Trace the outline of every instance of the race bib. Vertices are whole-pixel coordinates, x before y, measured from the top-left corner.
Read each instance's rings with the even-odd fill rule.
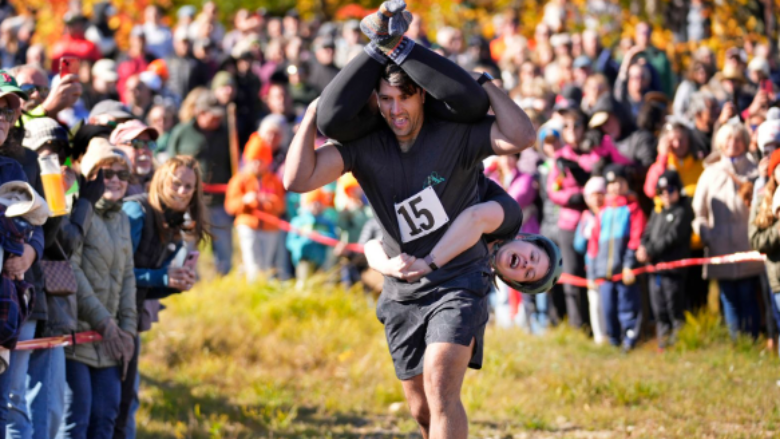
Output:
[[[449,222],[449,219],[436,193],[433,188],[429,186],[425,189],[400,203],[395,203],[395,209],[400,229],[402,242],[405,243],[418,239],[434,232]]]

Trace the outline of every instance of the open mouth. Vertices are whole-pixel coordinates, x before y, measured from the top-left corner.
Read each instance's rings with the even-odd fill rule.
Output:
[[[405,128],[408,124],[408,119],[406,118],[394,118],[393,120],[392,118],[393,126],[397,129],[401,129]]]
[[[517,255],[513,254],[512,254],[510,258],[510,268],[515,269],[519,266],[520,262],[520,258]]]

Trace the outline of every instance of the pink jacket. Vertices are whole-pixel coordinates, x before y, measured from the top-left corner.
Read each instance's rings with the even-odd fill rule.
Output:
[[[584,207],[569,207],[568,203],[571,196],[582,193],[583,187],[579,185],[570,171],[566,170],[566,174],[562,174],[557,166],[553,165],[547,180],[547,192],[550,199],[556,204],[560,206],[558,225],[560,229],[568,231],[575,231]],[[584,171],[591,172],[595,164],[603,158],[610,157],[613,163],[626,165],[632,162],[620,154],[609,137],[604,135],[602,145],[587,153],[576,152],[571,145],[566,145],[555,153],[554,159],[563,158],[577,162]]]

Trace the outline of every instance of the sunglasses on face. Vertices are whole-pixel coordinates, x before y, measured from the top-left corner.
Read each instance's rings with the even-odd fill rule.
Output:
[[[660,192],[664,194],[672,194],[677,192],[677,188],[673,187],[669,187],[665,188],[662,188]]]
[[[130,145],[135,149],[139,149],[148,148],[151,150],[156,150],[156,141],[151,140],[134,139],[128,142],[125,142],[126,145]]]
[[[33,84],[24,84],[20,85],[20,89],[29,95],[34,91],[37,91],[42,98],[46,98],[50,92],[50,88],[48,86],[44,86]]]
[[[0,120],[11,123],[15,122],[16,112],[14,109],[7,107],[2,107],[4,108],[0,108]]]
[[[125,182],[129,181],[130,177],[129,171],[124,170],[118,171],[111,169],[103,169],[104,180],[111,180],[115,176],[121,181]]]

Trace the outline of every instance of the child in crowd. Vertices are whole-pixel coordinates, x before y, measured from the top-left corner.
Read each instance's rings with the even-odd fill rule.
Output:
[[[286,244],[291,254],[292,261],[295,268],[295,276],[297,280],[297,286],[301,287],[305,279],[318,269],[324,268],[329,256],[328,252],[329,248],[325,245],[317,242],[305,235],[311,232],[315,232],[330,238],[336,238],[335,224],[327,217],[326,208],[330,203],[329,194],[318,189],[302,195],[298,214],[291,220],[291,226],[303,233],[288,233]]]
[[[605,168],[606,190],[607,194],[604,207],[595,217],[595,223],[588,244],[587,256],[590,262],[587,268],[587,277],[590,289],[599,289],[606,323],[606,332],[611,344],[615,346],[621,345],[623,351],[627,352],[634,348],[637,342],[641,325],[641,295],[634,275],[631,270],[635,263],[635,253],[639,247],[646,220],[634,194],[629,193],[627,171],[625,165],[611,164]],[[623,277],[618,281],[612,281],[612,276],[622,273]],[[596,286],[596,279],[606,279],[601,285]]]
[[[690,254],[689,244],[692,232],[693,213],[689,200],[681,196],[682,182],[677,172],[672,170],[667,170],[659,177],[656,187],[656,192],[663,204],[661,212],[653,211],[641,240],[641,244],[636,253],[637,262],[654,264],[688,258]],[[686,274],[685,267],[649,275],[650,298],[655,317],[659,352],[674,343],[677,333],[683,323],[684,290]]]
[[[270,169],[272,161],[272,152],[270,147],[263,142],[254,142],[247,145],[244,155],[245,168],[230,179],[226,193],[225,210],[231,215],[235,216],[235,223],[241,249],[244,268],[249,282],[255,281],[260,272],[269,272],[274,266],[274,258],[280,237],[278,224],[264,219],[262,215],[271,215],[278,219],[285,211],[285,192],[282,182]]]
[[[606,181],[603,177],[597,176],[589,179],[583,190],[585,201],[589,209],[584,211],[581,217],[576,231],[574,243],[575,250],[580,253],[585,254],[587,250],[588,242],[592,235],[596,221],[596,217],[600,212],[605,203],[606,187]],[[602,344],[605,340],[605,321],[603,313],[598,288],[589,288],[587,293],[588,297],[591,328],[594,340],[596,344]],[[592,263],[586,256],[586,267]]]
[[[338,214],[337,227],[340,237],[341,244],[334,249],[334,253],[341,261],[341,280],[344,285],[349,287],[360,280],[360,272],[367,267],[366,259],[363,254],[346,249],[346,245],[350,243],[358,243],[364,225],[368,221],[370,210],[364,200],[364,194],[357,181],[350,172],[341,176],[337,182],[335,202]]]

